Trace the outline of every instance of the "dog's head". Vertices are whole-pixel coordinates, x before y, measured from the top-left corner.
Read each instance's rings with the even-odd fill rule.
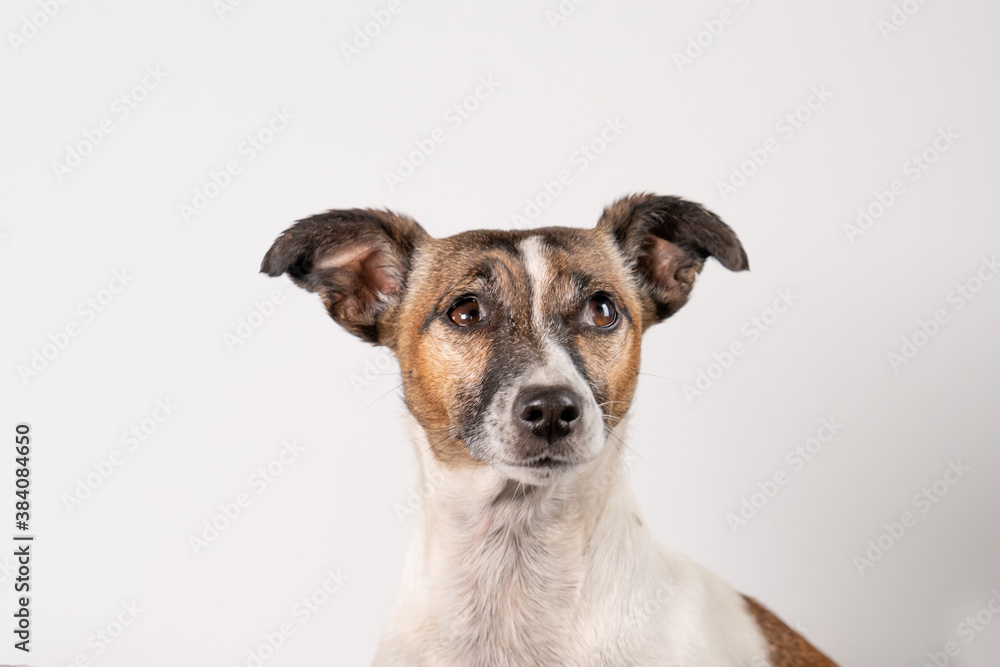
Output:
[[[684,199],[643,194],[624,198],[607,208],[594,229],[546,228],[527,231],[470,231],[442,239],[431,238],[414,220],[384,210],[336,210],[302,220],[283,233],[264,257],[262,271],[273,276],[286,273],[301,287],[320,294],[332,319],[362,339],[391,348],[399,360],[407,406],[426,432],[435,457],[444,466],[490,465],[512,480],[542,485],[575,466],[595,458],[605,444],[608,429],[626,414],[637,382],[642,332],[682,308],[707,257],[714,256],[729,270],[747,270],[747,258],[735,233],[714,214]]]

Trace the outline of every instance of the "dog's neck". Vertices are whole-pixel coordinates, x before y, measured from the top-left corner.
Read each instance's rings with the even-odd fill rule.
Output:
[[[582,589],[601,589],[600,578],[617,576],[606,560],[609,553],[643,554],[642,543],[651,542],[626,482],[619,435],[613,432],[598,458],[547,486],[529,487],[508,480],[486,464],[474,469],[447,469],[427,453],[421,457],[423,504],[404,580],[421,584],[403,592],[402,604],[427,611],[432,617],[423,619],[460,653],[488,652],[490,646],[523,646],[544,651],[547,642],[557,641],[572,615],[567,611],[580,609]]]

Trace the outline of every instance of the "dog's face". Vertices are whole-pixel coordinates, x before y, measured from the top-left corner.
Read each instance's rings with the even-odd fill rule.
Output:
[[[399,360],[407,406],[428,435],[428,445],[441,465],[458,467],[488,464],[515,481],[543,485],[575,466],[595,458],[605,445],[607,432],[627,413],[638,377],[641,335],[647,327],[673,314],[686,302],[698,272],[710,254],[731,270],[747,269],[747,258],[733,230],[699,205],[672,197],[638,195],[620,200],[607,209],[595,229],[547,228],[528,231],[471,231],[440,240],[429,237],[415,221],[384,211],[362,210],[333,211],[301,221],[280,236],[265,258],[261,270],[271,275],[289,274],[301,287],[320,293],[333,319],[366,341],[390,346]]]

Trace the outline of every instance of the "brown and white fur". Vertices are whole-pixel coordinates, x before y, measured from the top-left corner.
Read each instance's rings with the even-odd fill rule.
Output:
[[[659,545],[646,526],[621,469],[623,423],[637,383],[642,332],[683,307],[705,260],[711,255],[729,270],[747,270],[747,257],[733,230],[701,206],[678,198],[644,194],[623,198],[606,209],[595,229],[547,228],[525,231],[471,231],[442,239],[431,238],[413,219],[380,210],[335,210],[300,221],[281,235],[263,260],[262,271],[273,276],[286,273],[300,286],[320,294],[331,317],[360,339],[392,349],[399,361],[423,483],[435,489],[426,498],[408,557],[397,607],[373,663],[379,666],[767,666],[834,664],[772,614],[684,556]]]

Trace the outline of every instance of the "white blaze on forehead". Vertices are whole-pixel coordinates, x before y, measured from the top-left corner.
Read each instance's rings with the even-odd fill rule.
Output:
[[[510,378],[495,396],[482,421],[482,436],[479,440],[480,456],[489,461],[495,459],[509,462],[515,454],[510,445],[522,437],[521,427],[514,417],[514,404],[521,391],[531,387],[569,387],[582,399],[580,423],[569,437],[571,447],[577,455],[592,459],[604,445],[602,413],[584,376],[574,363],[570,351],[561,346],[551,325],[549,302],[554,292],[555,271],[547,260],[545,243],[540,235],[532,235],[520,241],[519,247],[531,292],[531,329],[535,344],[530,346],[541,353],[515,377]],[[512,468],[503,474],[523,482],[523,472],[511,473],[517,468]]]
[[[543,357],[540,364],[530,370],[515,383],[518,388],[535,385],[569,386],[584,400],[582,430],[587,434],[583,439],[592,450],[598,449],[604,440],[599,437],[603,427],[600,410],[586,381],[574,363],[568,351],[555,340],[548,326],[546,314],[547,299],[552,292],[555,275],[545,256],[545,246],[541,236],[533,235],[519,242],[531,286],[532,328],[542,344]]]
[[[554,277],[544,254],[544,245],[540,236],[534,235],[521,240],[520,245],[524,265],[529,277],[531,290],[532,326],[540,336],[545,334],[545,316],[544,311],[545,299],[544,295],[549,291]]]

